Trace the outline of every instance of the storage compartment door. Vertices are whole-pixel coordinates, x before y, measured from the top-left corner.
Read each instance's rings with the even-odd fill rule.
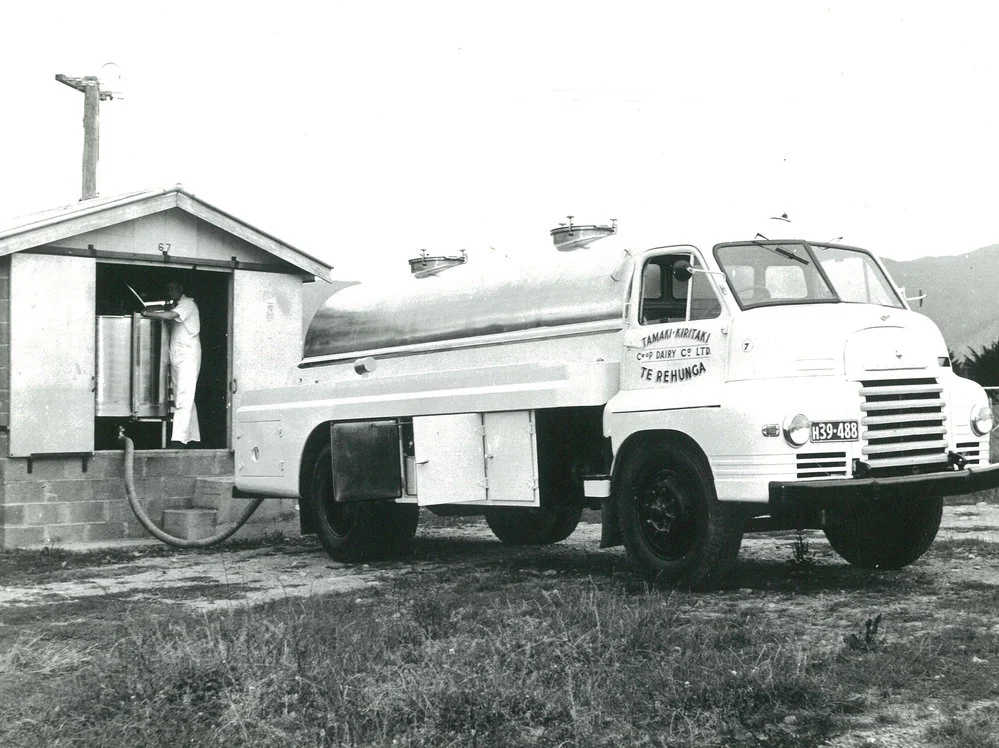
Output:
[[[302,278],[298,276],[241,270],[234,270],[233,314],[232,371],[229,408],[230,420],[238,408],[242,393],[253,389],[282,386],[287,383],[290,374],[301,360],[302,350]],[[232,434],[230,445],[236,443]]]
[[[10,452],[12,456],[52,453],[91,453],[94,447],[95,397],[95,306],[96,267],[94,258],[17,253],[11,256],[10,325]]]
[[[484,414],[486,470],[488,503],[492,505],[539,506],[538,476],[535,431],[532,411],[511,411],[507,412],[493,412]]]
[[[479,413],[435,416],[413,417],[413,427],[418,501],[419,505],[484,503],[486,498],[485,466],[482,417]]]

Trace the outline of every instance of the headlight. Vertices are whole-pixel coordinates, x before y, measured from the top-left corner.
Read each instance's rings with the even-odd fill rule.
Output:
[[[783,433],[786,440],[789,444],[795,447],[800,447],[807,443],[810,435],[811,423],[809,419],[803,414],[797,414],[792,416],[788,416],[783,423]]]
[[[993,425],[993,418],[990,406],[981,406],[973,409],[971,415],[971,427],[974,433],[979,436],[983,436],[991,432]]]

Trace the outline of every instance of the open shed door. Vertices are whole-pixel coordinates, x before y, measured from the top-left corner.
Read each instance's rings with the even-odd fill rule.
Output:
[[[53,453],[90,453],[94,447],[95,393],[95,293],[96,271],[94,258],[17,253],[11,256],[10,311],[10,452],[12,456]]]
[[[302,280],[300,276],[241,270],[234,270],[232,362],[232,380],[230,384],[230,420],[238,408],[242,393],[254,389],[286,385],[290,374],[302,358]],[[230,447],[234,442],[234,436],[230,435]]]

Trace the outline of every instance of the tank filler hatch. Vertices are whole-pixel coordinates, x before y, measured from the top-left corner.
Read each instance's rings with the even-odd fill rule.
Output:
[[[570,251],[582,248],[587,248],[591,243],[616,233],[617,229],[617,219],[611,219],[611,225],[576,225],[572,223],[574,216],[568,215],[568,223],[563,223],[550,231],[551,236],[557,250],[562,251]]]
[[[409,260],[410,269],[413,276],[419,278],[425,277],[439,273],[449,268],[467,263],[467,254],[465,250],[461,250],[461,254],[457,256],[429,256],[426,250],[421,250],[420,256]]]

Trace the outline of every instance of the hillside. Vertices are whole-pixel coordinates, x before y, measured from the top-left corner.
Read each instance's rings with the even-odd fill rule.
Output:
[[[918,302],[913,302],[914,308],[930,317],[941,330],[950,350],[961,358],[972,349],[978,350],[999,338],[999,301],[994,290],[999,284],[999,245],[991,245],[963,255],[944,257],[929,257],[901,262],[886,259],[885,263],[895,282],[905,288],[909,297],[925,293],[926,297],[921,308]]]
[[[357,281],[336,281],[329,283],[319,280],[303,285],[303,313],[302,318],[304,334],[306,332],[317,310],[335,292],[347,286],[354,285]]]

